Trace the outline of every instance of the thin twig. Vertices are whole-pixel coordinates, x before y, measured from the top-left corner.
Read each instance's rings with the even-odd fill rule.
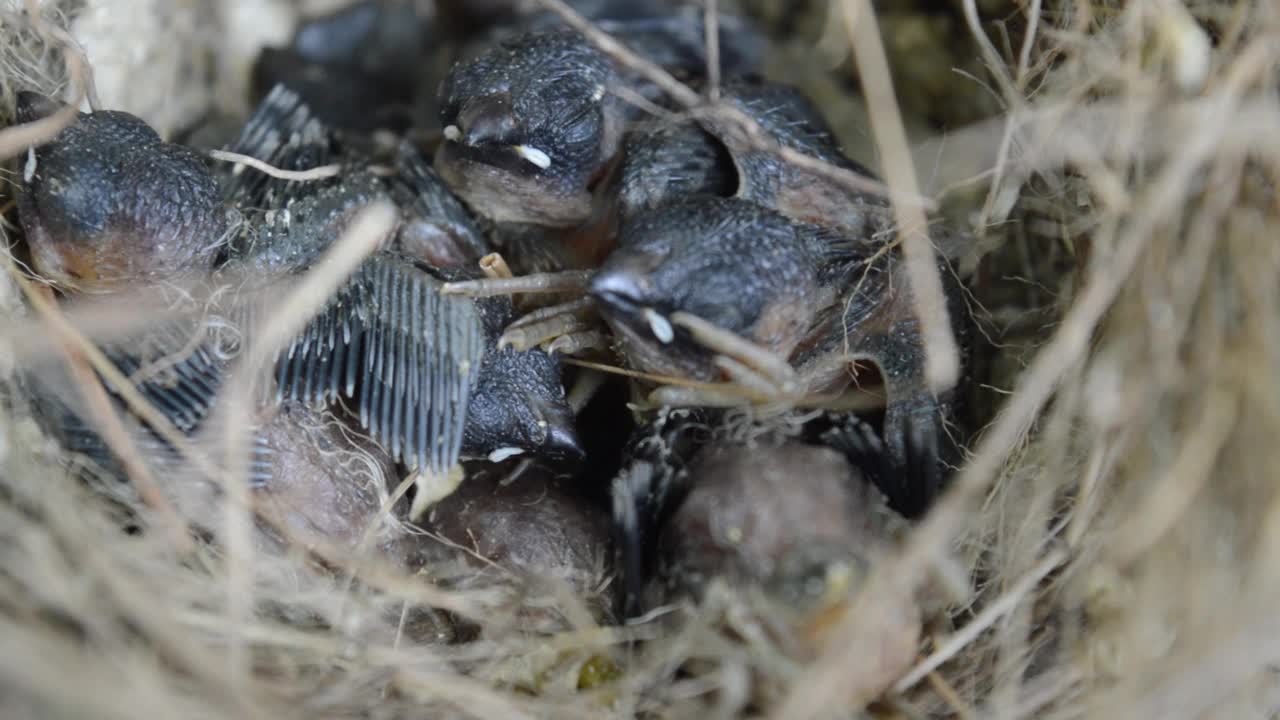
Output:
[[[580,33],[607,55],[617,60],[630,69],[642,75],[668,95],[687,107],[694,107],[702,104],[702,97],[686,84],[681,82],[657,64],[632,52],[609,34],[596,26],[562,0],[537,0],[542,6],[558,15],[566,24]]]
[[[1102,478],[1108,474],[1118,454],[1119,449],[1127,444],[1128,432],[1121,432],[1118,438],[1107,440],[1097,439],[1088,459],[1079,484],[1071,517],[1068,524],[1065,539],[1068,547],[1074,550],[1079,549],[1082,540],[1099,505],[1101,490],[1100,486]]]
[[[1021,97],[1009,75],[998,51],[982,29],[978,15],[975,0],[964,0],[962,7],[964,16],[973,37],[979,48],[989,70],[999,85],[1006,99]]]
[[[176,367],[190,359],[201,347],[208,337],[205,331],[207,316],[202,315],[198,322],[199,331],[193,333],[186,341],[182,347],[140,367],[128,376],[129,380],[135,384],[140,384],[157,377],[161,374]]]
[[[718,28],[719,18],[717,0],[707,0],[705,11],[705,41],[707,57],[707,68],[708,98],[714,103],[719,101],[720,97],[721,72],[719,34]]]
[[[1067,553],[1055,549],[998,599],[989,605],[960,630],[953,634],[897,682],[894,687],[895,692],[904,692],[936,670],[975,640],[979,635],[1012,610],[1051,572],[1065,561]]]
[[[645,372],[606,364],[569,357],[564,359],[564,363],[609,374],[649,381],[658,384],[717,392],[731,393],[739,395],[745,400],[753,400],[759,402],[765,402],[774,398],[752,391],[748,388],[730,384],[694,380],[686,378]]]
[[[368,256],[376,250],[395,227],[397,214],[390,202],[376,202],[360,210],[344,233],[263,322],[257,337],[249,344],[224,393],[226,416],[223,436],[227,470],[223,486],[226,495],[224,522],[225,542],[229,559],[227,570],[228,663],[233,679],[246,684],[249,678],[249,659],[246,640],[237,629],[245,625],[252,608],[252,589],[250,569],[253,558],[248,490],[248,434],[251,427],[256,384],[268,362],[289,339],[296,336]]]
[[[927,380],[936,392],[952,387],[959,376],[959,353],[951,329],[938,268],[927,232],[928,223],[924,212],[920,206],[898,202],[896,198],[902,195],[918,195],[918,183],[890,74],[877,20],[870,0],[844,0],[844,17],[869,111],[873,133],[883,158],[883,168],[889,187],[903,191],[893,194],[892,203],[900,234],[904,235],[903,248],[912,295],[924,342]]]
[[[1008,158],[1012,149],[1014,134],[1014,118],[1022,108],[1023,102],[1021,88],[1028,65],[1030,53],[1039,21],[1039,0],[1034,0],[1033,14],[1029,20],[1020,56],[1017,87],[1008,77],[997,53],[984,32],[979,21],[974,0],[964,0],[964,15],[971,34],[982,51],[990,71],[1003,90],[1003,101],[1009,110],[993,170],[993,179],[980,218],[979,226],[984,229],[990,221],[998,199],[1004,191],[1004,180]]]
[[[486,255],[479,260],[479,267],[488,279],[509,279],[513,277],[513,274],[501,253],[495,252]]]
[[[393,513],[394,507],[414,484],[414,478],[412,474],[403,478],[396,488],[382,504],[378,511],[363,530],[352,554],[352,560],[349,567],[344,568],[345,576],[342,594],[342,602],[337,613],[338,618],[346,617],[349,607],[349,600],[364,559],[368,557],[377,534],[387,527],[395,527],[397,523]],[[378,477],[379,482],[385,482],[384,478]]]
[[[584,290],[594,273],[588,270],[567,270],[544,273],[538,273],[506,278],[492,278],[444,283],[439,291],[443,295],[455,294],[476,297],[486,297],[517,294],[555,294],[567,292],[578,292]]]
[[[1207,484],[1219,476],[1214,472],[1220,453],[1234,434],[1239,400],[1232,391],[1211,386],[1198,413],[1198,420],[1194,428],[1188,432],[1186,442],[1167,468],[1161,472],[1165,475],[1160,485],[1160,491],[1148,499],[1141,512],[1127,524],[1116,539],[1113,559],[1118,566],[1125,567],[1157,543],[1184,515]]]
[[[1131,102],[1107,99],[1077,103],[1046,103],[948,132],[915,145],[916,155],[938,155],[938,170],[932,180],[938,195],[945,195],[950,189],[1000,174],[1024,178],[1036,173],[1053,173],[1088,162],[1096,165],[1100,157],[1114,164],[1128,159],[1157,161],[1179,153],[1191,128],[1203,127],[1216,112],[1213,98],[1197,98],[1135,108]],[[1251,98],[1239,104],[1232,120],[1233,132],[1217,138],[1220,153],[1265,153],[1275,158],[1275,149],[1257,142],[1257,137],[1272,137],[1280,132],[1280,125],[1273,101]],[[1140,135],[1133,136],[1131,124],[1141,112]]]
[[[609,93],[638,108],[643,112],[667,122],[679,122],[684,119],[682,114],[675,113],[668,109],[646,98],[635,90],[624,85],[618,85],[608,88]]]
[[[680,377],[656,374],[566,356],[563,363],[614,375],[649,381],[659,385],[703,391],[716,395],[731,396],[742,401],[759,406],[784,405],[789,409],[813,409],[866,412],[885,408],[886,397],[882,391],[866,388],[850,388],[836,395],[816,393],[798,396],[789,396],[761,393],[743,385],[734,383],[701,381]]]
[[[1030,58],[1037,36],[1039,23],[1041,19],[1041,6],[1042,0],[1032,0],[1026,10],[1027,20],[1027,27],[1020,52],[1016,82],[1019,90],[1018,97],[1022,97],[1026,92],[1025,86],[1030,65]]]
[[[286,170],[280,169],[254,157],[230,151],[216,149],[208,151],[209,156],[214,159],[234,163],[241,166],[248,166],[274,178],[291,181],[312,181],[334,177],[340,173],[342,167],[338,164],[323,165],[305,170]]]
[[[928,674],[928,680],[935,691],[947,704],[961,720],[971,720],[976,717],[975,711],[963,699],[952,685],[945,678],[935,671]]]

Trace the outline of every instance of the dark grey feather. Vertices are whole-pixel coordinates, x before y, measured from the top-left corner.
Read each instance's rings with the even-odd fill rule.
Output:
[[[411,465],[443,472],[457,462],[468,401],[485,348],[485,334],[473,300],[439,294],[440,281],[412,261],[393,254],[381,254],[370,258],[277,358],[277,402],[287,399],[314,404],[327,403],[343,398],[353,400],[362,426],[397,458]]]

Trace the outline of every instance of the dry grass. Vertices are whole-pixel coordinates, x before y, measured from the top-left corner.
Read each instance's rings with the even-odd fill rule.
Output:
[[[485,717],[716,716],[824,717],[854,713],[869,697],[849,698],[888,597],[928,585],[944,608],[917,665],[873,711],[909,717],[1274,717],[1280,710],[1280,635],[1273,606],[1280,589],[1280,500],[1273,474],[1280,465],[1280,367],[1278,206],[1280,15],[1266,0],[1117,3],[1031,0],[1008,18],[1008,37],[968,0],[959,3],[990,72],[972,90],[998,98],[1005,115],[916,149],[923,189],[949,188],[977,227],[972,250],[961,264],[978,324],[967,414],[984,424],[949,493],[870,579],[821,658],[807,665],[788,659],[730,593],[713,593],[678,631],[662,631],[661,618],[623,628],[596,628],[571,596],[515,597],[504,586],[448,590],[434,577],[408,576],[366,552],[328,546],[314,537],[288,548],[253,542],[245,507],[226,502],[225,542],[177,546],[168,532],[120,533],[120,523],[164,529],[166,507],[145,504],[125,486],[76,483],[28,416],[14,372],[35,358],[23,336],[32,326],[16,286],[4,277],[0,364],[8,378],[0,439],[0,716],[411,717],[454,715]],[[62,48],[6,9],[0,13],[0,115],[11,109],[15,87],[62,88],[69,79]],[[478,639],[462,645],[425,642],[411,620],[441,607],[482,627]],[[546,635],[523,631],[513,620],[516,608],[548,601],[564,608],[569,628]],[[607,659],[624,670],[618,678],[581,689],[582,664]],[[4,174],[4,198],[21,172],[20,157]],[[699,619],[737,618],[732,634]],[[287,309],[286,328],[307,311]]]

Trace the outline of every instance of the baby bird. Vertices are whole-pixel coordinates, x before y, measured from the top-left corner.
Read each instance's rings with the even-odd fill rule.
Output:
[[[720,141],[731,159],[737,175],[736,196],[768,207],[796,221],[832,228],[853,239],[878,249],[888,243],[892,231],[888,204],[882,197],[853,190],[826,177],[783,160],[777,153],[749,137],[723,114],[710,114],[699,120],[702,126]],[[798,89],[783,84],[738,81],[728,84],[722,95],[723,100],[754,120],[766,136],[780,147],[798,152],[836,168],[870,179],[874,177],[871,171],[847,158],[821,114]]]
[[[480,572],[466,579],[467,584],[488,582],[504,578],[546,589],[548,583],[561,583],[583,600],[599,622],[607,621],[612,615],[613,601],[611,537],[606,516],[583,501],[564,481],[536,468],[511,478],[511,463],[473,467],[467,479],[457,491],[432,507],[425,518],[429,529],[453,548],[438,548],[434,554],[453,554]],[[555,618],[529,617],[535,623]]]
[[[505,41],[478,58],[454,67],[441,89],[445,141],[436,155],[436,168],[453,189],[477,212],[498,222],[523,222],[554,226],[573,226],[588,219],[592,211],[592,185],[616,150],[622,125],[629,113],[618,98],[605,90],[617,76],[608,60],[574,32],[560,31],[529,34]]]
[[[403,529],[390,513],[380,518],[390,485],[398,476],[393,460],[385,450],[334,414],[287,402],[263,413],[257,433],[257,462],[253,465],[255,486],[254,504],[264,518],[304,541],[318,539],[334,547],[355,550],[368,537],[371,546],[402,562],[408,561],[401,546],[404,542]]]
[[[354,212],[380,198],[395,198],[401,209],[402,225],[387,249],[370,257],[281,355],[277,367],[278,397],[316,404],[350,398],[364,428],[405,463],[442,474],[464,457],[507,456],[519,452],[556,460],[580,457],[573,416],[564,398],[559,363],[539,351],[518,354],[496,346],[496,335],[511,312],[509,299],[476,300],[439,294],[444,279],[466,274],[465,267],[484,250],[484,240],[460,205],[415,151],[401,147],[397,160],[399,173],[390,185],[356,167],[333,179],[304,184],[261,180],[248,171],[227,180],[228,194],[258,217],[233,244],[233,260],[259,272],[269,269],[273,276],[297,272],[310,266],[337,237]],[[236,149],[285,169],[304,170],[343,159],[328,132],[293,93],[282,87],[272,92],[245,131]]]
[[[791,650],[811,658],[871,570],[886,557],[906,525],[902,517],[889,508],[864,467],[879,467],[884,449],[868,426],[855,420],[841,422],[811,445],[785,432],[718,419],[704,412],[682,416],[668,415],[645,430],[649,440],[614,482],[615,517],[627,573],[640,573],[640,578],[628,577],[627,585],[637,596],[630,606],[632,614],[685,598],[702,599],[715,582],[726,583],[748,607],[788,628],[783,637],[800,640]],[[895,677],[913,662],[922,616],[914,596],[891,602],[897,615],[878,650],[886,681]]]
[[[657,120],[636,126],[625,138],[617,184],[618,214],[625,219],[677,200],[701,196],[724,198],[734,196],[739,186],[738,172],[726,146],[693,121]]]
[[[210,274],[229,234],[229,218],[215,178],[200,155],[184,147],[165,142],[141,119],[119,111],[80,113],[69,127],[29,154],[18,205],[27,248],[36,271],[70,296],[119,293],[128,290],[155,289],[151,299],[171,310],[195,310],[186,292],[164,293],[169,284],[196,284]],[[143,332],[102,342],[103,354],[125,375],[136,379],[136,390],[182,433],[198,433],[222,386],[225,362],[219,341],[204,336],[210,327],[181,316],[154,323]],[[66,391],[75,385],[60,365],[32,369],[33,402],[53,433],[114,476],[124,471],[88,422],[83,398]],[[121,418],[144,454],[157,462],[176,463],[175,451],[132,414]],[[33,92],[19,94],[19,120],[30,121],[56,111],[61,105]]]
[[[438,296],[439,281],[412,259],[388,250],[368,258],[277,358],[275,398],[321,406],[343,397],[351,399],[362,426],[397,459],[442,473],[457,462],[467,404],[483,350],[482,327],[472,304]],[[393,194],[386,184],[363,168],[357,158],[345,158],[330,131],[293,92],[280,85],[263,101],[232,149],[286,171],[303,171],[335,163],[345,166],[337,176],[302,182],[277,179],[250,168],[238,167],[223,174],[223,190],[228,203],[240,208],[245,219],[230,242],[222,273],[252,292],[310,269],[341,236],[356,214],[377,202],[389,202]],[[240,324],[250,340],[261,309],[250,304]]]
[[[586,456],[575,425],[574,412],[568,403],[561,377],[564,369],[558,357],[540,350],[518,351],[510,347],[498,347],[498,337],[517,316],[509,297],[478,298],[475,302],[483,322],[487,347],[469,408],[463,437],[462,452],[466,457],[500,459],[520,454],[562,462],[579,462]]]
[[[838,240],[815,226],[799,225],[759,205],[734,199],[707,198],[668,203],[623,225],[617,249],[591,280],[591,293],[617,337],[625,356],[636,366],[651,373],[709,381],[721,378],[715,354],[697,343],[681,320],[691,315],[768,348],[782,358],[789,358],[803,342],[813,343],[814,319],[837,301],[830,275],[839,269],[832,261]]]
[[[121,223],[133,217],[130,266],[143,269],[118,278],[136,285],[168,282],[173,276],[215,268],[211,284],[234,287],[211,307],[193,308],[210,316],[199,320],[186,316],[148,328],[143,336],[106,344],[107,355],[124,373],[141,375],[137,389],[183,432],[197,433],[214,407],[231,365],[255,336],[255,325],[266,311],[261,299],[274,283],[310,268],[363,207],[398,196],[412,240],[432,236],[437,253],[464,260],[477,252],[478,234],[468,232],[461,205],[436,180],[431,192],[418,192],[434,178],[424,160],[403,163],[409,172],[393,186],[356,165],[340,176],[303,182],[278,180],[245,166],[225,172],[222,190],[201,163],[206,193],[196,195],[218,221],[215,236],[197,235],[197,226],[166,225],[159,220],[189,217],[192,199],[168,191],[185,190],[188,168],[157,163],[147,170],[172,182],[145,198],[122,192],[107,220],[111,232],[88,234],[60,220],[71,207],[66,198],[101,195],[125,180],[101,168],[98,146],[106,146],[114,156],[150,156],[157,141],[139,120],[110,113],[95,125],[82,118],[70,147],[86,147],[88,160],[75,160],[65,146],[29,180],[23,203],[33,257],[54,247],[78,246],[91,256],[118,247]],[[579,455],[572,413],[563,397],[559,365],[546,356],[511,358],[494,346],[475,300],[440,296],[436,268],[390,249],[373,255],[276,358],[274,403],[301,402],[335,409],[338,396],[350,398],[361,424],[399,461],[442,472],[455,465],[463,451],[483,457],[517,448],[534,455],[545,449],[555,459]],[[305,170],[336,161],[355,165],[292,92],[274,91],[247,126],[235,149],[287,170]],[[473,430],[465,434],[472,389],[481,384],[496,397],[479,403]],[[188,253],[173,256],[173,227],[183,228],[186,246],[207,248],[195,262]],[[164,149],[160,157],[199,158],[182,149]],[[225,224],[223,207],[237,207],[235,224]],[[124,126],[135,143],[124,143],[117,125]],[[518,394],[503,388],[509,382],[520,382]],[[428,215],[442,211],[438,224]]]
[[[632,366],[653,374],[722,384],[700,392],[675,387],[658,389],[653,396],[658,402],[695,405],[792,404],[805,398],[834,398],[856,380],[856,362],[867,361],[877,366],[887,397],[885,428],[890,454],[905,467],[909,451],[924,453],[936,462],[946,409],[924,383],[922,348],[909,297],[900,288],[907,278],[883,256],[867,256],[842,235],[814,225],[800,224],[759,205],[734,198],[705,198],[669,203],[624,224],[617,249],[590,281],[591,297],[614,333],[620,352]],[[912,515],[922,511],[937,488],[903,488],[892,499],[915,498],[901,510]]]
[[[397,147],[396,160],[397,174],[390,180],[394,199],[401,210],[401,224],[397,234],[395,246],[402,253],[434,267],[474,267],[490,250],[489,243],[475,219],[434,170],[429,160],[406,142]]]
[[[302,22],[288,47],[264,49],[254,67],[254,84],[261,97],[281,83],[300,95],[322,121],[338,130],[362,134],[383,129],[400,131],[413,124],[418,92],[427,85],[434,92],[446,66],[433,61],[432,52],[440,43],[440,31],[431,12],[408,0],[366,0]],[[440,65],[435,82],[424,82],[422,75]]]
[[[20,219],[37,272],[63,288],[80,292],[107,292],[141,284],[169,281],[191,272],[208,271],[223,241],[227,222],[215,178],[201,155],[181,146],[164,142],[152,128],[136,117],[118,110],[83,113],[48,142],[30,151],[25,169],[23,192],[18,196]],[[35,93],[21,92],[18,99],[19,121],[28,122],[52,113],[59,105]]]
[[[853,384],[872,386],[857,371],[874,365],[885,394],[885,435],[890,454],[905,468],[911,451],[937,459],[944,441],[948,396],[935,396],[924,379],[922,345],[909,282],[898,251],[889,245],[893,231],[884,201],[860,194],[787,164],[746,139],[720,120],[708,119],[703,125],[666,123],[631,133],[623,154],[620,195],[623,220],[616,248],[590,282],[590,291],[602,316],[614,331],[621,354],[634,367],[656,374],[724,384],[708,393],[663,388],[653,395],[658,402],[713,404],[827,402]],[[801,95],[788,88],[737,83],[726,88],[726,98],[750,114],[777,143],[853,172],[867,172],[844,158],[821,118]],[[913,515],[925,510],[937,487],[890,489],[895,508]],[[939,263],[942,278],[954,279],[944,260]]]
[[[400,525],[394,520],[373,528],[388,493],[388,482],[397,476],[394,463],[385,450],[334,414],[289,402],[259,409],[250,419],[254,423],[247,438],[247,476],[253,504],[263,522],[254,533],[254,541],[265,548],[278,549],[282,531],[305,542],[323,541],[334,548],[356,549],[368,531],[372,548],[398,562],[407,561]],[[111,496],[123,493],[122,481],[138,470],[119,459],[117,449],[100,435],[74,382],[57,368],[47,367],[26,375],[35,418],[67,452],[71,464],[82,476],[99,481],[98,487]],[[236,477],[221,472],[215,479],[143,421],[128,412],[117,415],[124,436],[169,502],[195,527],[216,536],[222,530],[217,509],[224,500],[224,483]],[[223,460],[217,449],[226,443],[226,426],[208,411],[196,417],[197,423],[190,426],[189,383],[169,386],[153,381],[139,386],[162,414],[176,421],[189,443],[215,464]],[[125,364],[121,371],[137,370]]]
[[[655,101],[660,95],[655,87],[621,67],[578,33],[560,28],[530,31],[503,39],[476,57],[457,63],[441,88],[441,109],[446,141],[435,159],[442,176],[478,213],[498,222],[522,222],[557,227],[576,226],[592,217],[594,188],[604,179],[617,152],[626,125],[640,115],[634,103],[625,98],[627,91]],[[662,3],[645,3],[625,11],[605,2],[593,18],[631,49],[666,68],[688,75],[701,75],[706,69],[701,17],[674,10]],[[726,76],[738,74],[754,66],[757,38],[741,20],[726,15],[721,18],[721,56]],[[559,21],[543,21],[544,26],[554,27]]]

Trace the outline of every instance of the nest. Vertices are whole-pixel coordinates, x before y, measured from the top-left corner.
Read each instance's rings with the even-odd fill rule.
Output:
[[[282,544],[175,543],[168,517],[126,487],[85,485],[68,474],[61,449],[36,429],[13,377],[57,344],[30,342],[32,332],[57,333],[24,299],[25,274],[9,257],[0,292],[6,325],[0,344],[6,401],[0,425],[0,715],[138,717],[698,716],[831,717],[870,714],[909,717],[1274,717],[1280,707],[1274,600],[1280,590],[1280,502],[1273,479],[1280,430],[1280,357],[1276,126],[1280,15],[1262,0],[1124,3],[1093,0],[957,1],[896,4],[878,15],[923,188],[974,236],[959,268],[977,328],[966,373],[962,425],[975,430],[948,492],[868,581],[818,658],[804,664],[787,661],[754,626],[729,634],[695,620],[670,633],[652,622],[597,628],[574,597],[513,594],[504,585],[451,586],[337,556],[318,563],[309,549]],[[0,7],[0,116],[11,117],[16,89],[95,95],[170,130],[211,109],[235,114],[253,51],[296,17],[292,4],[247,0],[211,12],[202,3],[147,3],[123,41],[145,45],[112,62],[109,2],[17,3]],[[790,14],[757,2],[774,32],[781,78],[801,54],[817,72],[794,72],[859,156],[891,158],[870,140],[849,58],[843,3],[811,3]],[[879,698],[850,692],[876,669],[866,641],[892,609],[885,599],[928,583],[940,598],[914,667]],[[15,242],[12,205],[32,127],[0,132],[6,236]],[[465,618],[478,629],[470,643],[410,642],[437,609]],[[567,632],[532,634],[516,617],[549,602],[576,620]],[[230,32],[257,9],[279,24],[255,23],[258,35]],[[710,615],[735,599],[712,594],[691,616]],[[142,68],[148,81],[122,84],[119,76]],[[224,522],[233,531],[247,520],[232,507]],[[66,29],[82,32],[89,63]]]

